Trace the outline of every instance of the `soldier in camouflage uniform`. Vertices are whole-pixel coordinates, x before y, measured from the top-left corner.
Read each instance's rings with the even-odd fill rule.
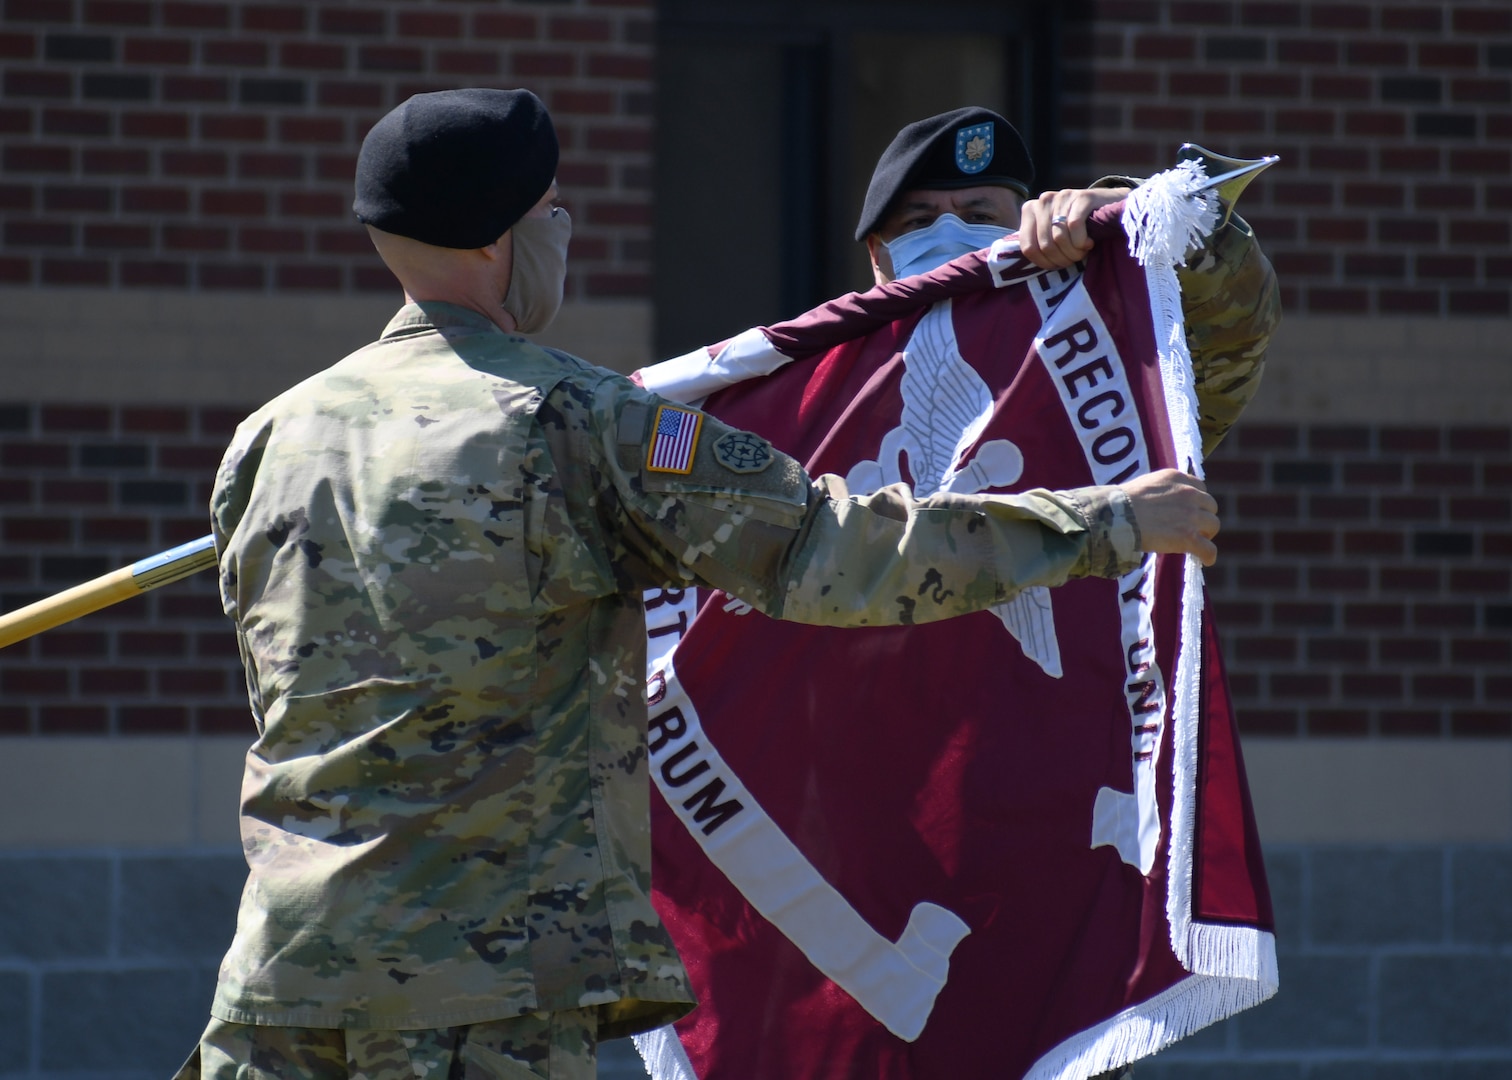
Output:
[[[180,1077],[592,1077],[596,1040],[660,1026],[693,1007],[685,971],[651,904],[642,590],[691,585],[723,589],[775,617],[844,627],[922,622],[984,609],[1029,585],[1126,572],[1149,550],[1189,551],[1211,562],[1216,506],[1194,481],[1169,471],[1117,488],[914,500],[903,485],[853,499],[837,476],[813,478],[757,437],[651,395],[623,378],[518,336],[549,321],[561,296],[567,215],[553,207],[556,140],[541,102],[525,91],[473,90],[418,95],[382,119],[359,157],[356,209],[408,299],[378,340],[277,398],[241,424],[220,468],[211,503],[225,610],[235,621],[258,737],[247,757],[240,818],[250,875],[204,1037]]]
[[[957,255],[986,246],[1016,227],[1024,256],[1045,269],[1063,269],[1083,259],[1092,247],[1085,225],[1096,208],[1123,199],[1140,180],[1124,176],[1100,178],[1091,188],[1051,191],[1028,199],[1035,170],[1018,132],[1000,115],[980,107],[966,107],[918,121],[901,130],[879,160],[870,183],[855,238],[866,243],[877,284],[932,269]],[[1194,372],[1204,453],[1211,453],[1259,388],[1266,347],[1281,318],[1276,278],[1249,225],[1235,214],[1177,269]]]
[[[877,284],[929,270],[958,255],[985,247],[1016,227],[1022,252],[1035,264],[1050,270],[1066,269],[1085,257],[1092,247],[1085,225],[1095,209],[1123,199],[1141,180],[1123,176],[1101,178],[1088,189],[1064,189],[1029,198],[1034,172],[1029,153],[1017,131],[1002,116],[981,107],[968,107],[920,120],[903,128],[879,159],[865,199],[855,238],[866,243]],[[1204,455],[1211,453],[1258,390],[1266,347],[1281,317],[1276,277],[1246,221],[1232,214],[1177,271],[1194,374]],[[1092,1080],[1126,1080],[1133,1072],[1129,1067],[1098,1075]]]

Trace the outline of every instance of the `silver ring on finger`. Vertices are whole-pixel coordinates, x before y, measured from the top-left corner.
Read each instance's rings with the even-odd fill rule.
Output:
[[[1068,226],[1068,217],[1064,215],[1059,215],[1052,218],[1051,222],[1052,226],[1059,225],[1064,226]]]

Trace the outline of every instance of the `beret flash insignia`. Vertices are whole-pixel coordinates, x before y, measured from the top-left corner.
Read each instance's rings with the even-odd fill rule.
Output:
[[[758,436],[745,432],[729,432],[714,443],[714,455],[719,464],[733,472],[745,474],[762,472],[772,463],[773,455],[770,445]]]
[[[989,123],[968,126],[957,130],[955,137],[955,161],[958,168],[964,173],[970,175],[982,172],[990,163],[994,154],[993,135],[993,124]]]

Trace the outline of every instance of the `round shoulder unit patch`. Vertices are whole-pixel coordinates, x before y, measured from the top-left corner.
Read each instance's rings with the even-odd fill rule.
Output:
[[[771,447],[766,441],[751,433],[736,431],[727,433],[714,443],[714,455],[719,464],[733,472],[745,474],[761,472],[769,466],[774,458]]]

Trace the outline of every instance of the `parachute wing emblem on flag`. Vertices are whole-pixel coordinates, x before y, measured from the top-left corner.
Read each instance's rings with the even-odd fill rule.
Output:
[[[869,494],[886,485],[912,479],[914,494],[921,498],[943,491],[971,494],[1012,485],[1023,474],[1023,454],[1012,441],[1000,439],[983,443],[969,461],[962,461],[981,435],[993,413],[994,401],[988,385],[962,355],[957,344],[950,300],[935,304],[915,329],[902,357],[906,368],[899,387],[904,404],[900,424],[884,435],[877,459],[858,462],[847,475],[847,484],[853,494]],[[1025,652],[1048,675],[1059,679],[1063,674],[1049,589],[1038,585],[991,609]],[[907,458],[908,477],[903,474],[899,456]]]

